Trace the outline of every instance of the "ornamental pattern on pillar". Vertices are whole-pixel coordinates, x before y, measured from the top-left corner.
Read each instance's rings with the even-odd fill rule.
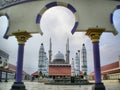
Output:
[[[92,41],[93,42],[99,42],[99,41],[101,34],[106,30],[103,28],[89,28],[86,33],[86,35],[88,35]]]
[[[20,30],[22,31],[18,30],[18,32],[14,32],[13,35],[15,35],[19,44],[25,44],[26,41],[31,37],[30,33],[26,32],[28,31],[22,30],[24,31]]]

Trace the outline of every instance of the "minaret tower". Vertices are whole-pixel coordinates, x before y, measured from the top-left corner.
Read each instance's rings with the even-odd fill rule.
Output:
[[[80,60],[79,55],[80,54],[76,53],[75,60],[75,74],[76,76],[80,76]]]
[[[120,66],[120,55],[119,57],[119,68]]]
[[[43,44],[42,42],[40,47],[39,54],[39,59],[38,66],[39,70],[38,68],[39,75],[40,73],[45,74],[46,72],[45,67],[46,69],[45,61],[46,63],[46,53],[45,53]]]
[[[45,74],[47,77],[48,75],[48,65],[49,67],[48,59],[46,53],[45,54],[45,64],[44,62],[45,66],[45,70],[44,68]]]
[[[52,56],[52,44],[51,39],[50,37],[50,42],[49,53],[49,64],[51,64]]]
[[[80,71],[80,50],[78,50],[78,56],[79,64],[78,62],[79,66],[79,73]]]
[[[85,44],[83,44],[81,54],[81,61],[82,67],[82,71],[84,75],[87,75],[87,54]]]
[[[71,68],[71,76],[75,76],[75,70],[74,63],[74,59],[72,57]]]
[[[38,72],[40,73],[41,72],[42,73],[43,72],[44,64],[44,47],[42,42],[40,48],[39,52],[39,56],[38,69],[39,67]]]
[[[67,38],[66,49],[66,64],[69,64],[69,53],[70,55],[69,46],[69,38]]]

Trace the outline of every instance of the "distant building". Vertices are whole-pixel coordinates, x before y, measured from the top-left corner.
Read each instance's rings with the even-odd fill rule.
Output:
[[[115,80],[120,79],[120,58],[119,56],[119,60],[115,62],[102,66],[101,69],[102,79],[105,80]],[[89,73],[91,74],[89,75],[91,79],[94,79],[94,72],[91,72],[93,73]]]
[[[9,58],[9,54],[8,54],[5,52],[1,50],[0,51],[0,81],[4,80],[7,81],[9,79],[15,79],[16,67],[15,65],[8,63]],[[29,79],[30,75],[28,74],[24,71],[23,72],[23,79]]]
[[[0,67],[6,69],[8,68],[8,64],[9,54],[8,54],[5,52],[1,50],[0,51]]]
[[[8,72],[8,64],[9,54],[2,50],[0,50],[0,83],[5,76],[7,79],[7,73],[5,72]],[[6,81],[7,81],[7,80],[6,79]]]
[[[1,73],[2,71],[2,77],[0,78],[4,80],[6,78],[6,74],[7,74],[7,78],[8,80],[11,79],[15,79],[16,77],[16,66],[12,64],[8,63],[8,69],[6,69],[0,68]],[[30,75],[24,71],[23,70],[22,76],[23,80],[29,80],[30,79]]]
[[[35,80],[37,77],[37,80],[39,76],[39,72],[37,71],[36,71],[30,75],[33,77],[34,77]]]
[[[8,66],[9,64],[9,69],[8,70],[12,72],[10,73],[9,74],[9,79],[15,79],[16,70],[16,66],[12,64],[9,63]],[[23,70],[22,76],[23,80],[26,79],[26,80],[30,79],[30,75],[24,71]]]

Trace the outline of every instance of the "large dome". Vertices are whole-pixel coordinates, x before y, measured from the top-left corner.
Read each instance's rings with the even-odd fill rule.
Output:
[[[59,51],[54,57],[55,61],[56,59],[60,60],[58,59],[64,60],[64,55]]]
[[[53,63],[56,64],[65,64],[64,56],[60,51],[54,56]]]

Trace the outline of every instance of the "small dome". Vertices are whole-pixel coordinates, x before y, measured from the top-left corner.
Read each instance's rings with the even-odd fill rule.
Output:
[[[63,60],[64,60],[64,56],[60,51],[55,55],[54,60],[58,60],[56,59],[61,60],[59,59]]]

